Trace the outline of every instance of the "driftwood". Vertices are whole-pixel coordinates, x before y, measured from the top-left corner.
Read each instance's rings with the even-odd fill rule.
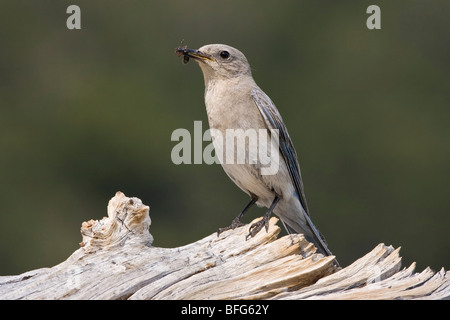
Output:
[[[277,239],[280,228],[276,225],[277,219],[272,217],[268,233],[261,231],[254,237],[245,242],[248,226],[224,232],[219,236],[213,234],[193,243],[177,248],[160,248],[151,246],[153,239],[149,231],[150,222],[149,207],[142,204],[141,200],[127,197],[119,191],[108,203],[108,216],[99,221],[84,222],[81,229],[83,240],[80,247],[65,261],[51,268],[38,269],[15,276],[0,276],[0,299],[450,299],[450,273],[442,269],[436,273],[428,268],[418,274],[414,272],[415,264],[402,269],[399,250],[380,243],[370,252],[342,270],[334,266],[332,257],[326,257],[315,253],[315,247],[301,235],[288,235]]]

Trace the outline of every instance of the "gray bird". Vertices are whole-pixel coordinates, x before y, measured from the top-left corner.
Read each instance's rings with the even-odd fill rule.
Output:
[[[183,56],[183,62],[187,63],[191,57],[198,63],[204,75],[205,91],[205,102],[210,129],[219,130],[225,137],[227,129],[270,129],[278,129],[279,139],[279,168],[276,174],[266,175],[261,173],[261,163],[221,163],[224,170],[234,183],[251,197],[251,201],[233,221],[229,227],[219,229],[218,233],[243,225],[240,220],[244,213],[254,204],[268,208],[267,212],[261,220],[251,225],[247,238],[255,235],[264,227],[268,230],[268,222],[272,212],[276,214],[281,220],[288,233],[302,233],[309,241],[314,243],[320,253],[327,255],[333,255],[328,248],[324,238],[312,222],[310,216],[304,192],[300,169],[295,149],[279,112],[272,101],[258,86],[253,79],[249,63],[243,53],[236,49],[227,45],[219,44],[210,44],[197,49],[177,48],[176,52],[179,56]],[[213,137],[213,143],[216,150],[222,148]],[[240,150],[247,153],[249,150]]]

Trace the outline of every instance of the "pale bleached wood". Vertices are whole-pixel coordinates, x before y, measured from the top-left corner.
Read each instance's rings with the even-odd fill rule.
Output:
[[[80,247],[65,261],[53,267],[33,270],[20,275],[0,277],[0,299],[446,299],[450,298],[450,273],[442,269],[436,273],[428,268],[418,273],[414,272],[415,264],[402,269],[399,249],[380,244],[364,256],[345,268],[338,270],[333,263],[334,257],[325,257],[315,253],[316,248],[301,235],[290,235],[278,238],[279,230],[276,217],[271,219],[268,233],[262,231],[246,242],[247,226],[224,232],[219,236],[213,234],[188,245],[176,248],[160,248],[152,246],[153,238],[149,232],[150,223],[149,208],[136,198],[129,198],[119,191],[108,203],[108,217],[101,220],[84,222],[81,229],[83,240]]]

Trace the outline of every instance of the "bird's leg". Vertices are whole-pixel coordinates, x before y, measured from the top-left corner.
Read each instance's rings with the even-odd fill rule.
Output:
[[[276,206],[280,199],[280,197],[279,196],[275,196],[275,198],[272,203],[269,209],[262,219],[257,222],[252,224],[249,229],[249,234],[245,237],[247,241],[250,237],[254,237],[264,226],[266,230],[268,233],[270,215]]]
[[[251,206],[255,204],[258,199],[259,198],[253,195],[252,196],[251,200],[242,211],[232,222],[230,226],[218,229],[217,233],[218,237],[222,232],[227,230],[234,229],[243,225],[244,225],[240,220],[245,213]]]

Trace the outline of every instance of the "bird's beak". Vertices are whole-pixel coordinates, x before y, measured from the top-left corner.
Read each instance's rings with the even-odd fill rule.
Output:
[[[191,49],[184,47],[180,47],[175,50],[178,56],[183,56],[183,62],[186,63],[189,61],[189,57],[199,61],[215,61],[210,56],[196,49]]]

